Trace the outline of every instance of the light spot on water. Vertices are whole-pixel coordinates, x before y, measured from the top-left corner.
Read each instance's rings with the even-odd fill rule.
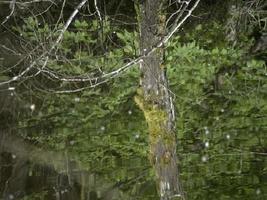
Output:
[[[167,184],[167,189],[170,190],[170,185],[168,181]]]
[[[12,154],[12,159],[16,159],[16,155],[14,154]]]

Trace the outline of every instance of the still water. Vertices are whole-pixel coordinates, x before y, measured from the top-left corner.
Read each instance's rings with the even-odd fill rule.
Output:
[[[97,163],[91,170],[82,165],[80,161],[68,154],[68,148],[61,152],[55,152],[44,150],[10,131],[5,130],[1,135],[1,155],[0,159],[1,173],[0,185],[1,199],[5,200],[14,199],[52,199],[50,200],[69,199],[94,200],[99,199],[158,199],[156,188],[153,177],[153,171],[149,165],[149,163],[138,158],[122,159],[114,157],[112,164],[103,162]],[[212,154],[205,152],[180,152],[180,162],[181,176],[185,192],[189,199],[213,199],[217,198],[222,199],[267,199],[267,177],[267,164],[266,153],[254,152],[247,151],[245,146],[243,149],[232,149],[230,153],[216,152]],[[211,145],[206,142],[205,147]]]

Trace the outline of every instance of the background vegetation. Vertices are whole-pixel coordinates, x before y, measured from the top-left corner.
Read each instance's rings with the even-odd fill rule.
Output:
[[[192,17],[169,42],[166,48],[165,63],[172,95],[175,100],[177,136],[178,140],[177,150],[182,183],[188,199],[266,199],[267,183],[267,92],[267,78],[266,53],[267,41],[266,30],[267,26],[266,3],[262,1],[215,1],[203,0]],[[54,54],[49,55],[47,65],[39,75],[33,76],[36,72],[33,68],[30,76],[20,81],[1,86],[0,100],[2,104],[1,119],[1,126],[14,132],[39,149],[48,150],[55,152],[64,152],[74,161],[79,163],[73,168],[93,174],[96,180],[90,195],[92,199],[108,198],[112,196],[105,191],[113,191],[113,199],[158,199],[153,174],[147,156],[149,151],[147,126],[142,113],[135,104],[133,100],[138,84],[139,74],[137,65],[115,78],[96,87],[90,88],[90,84],[64,82],[54,79],[49,71],[59,76],[81,75],[90,76],[113,70],[138,56],[138,31],[133,1],[121,1],[120,6],[114,1],[107,2],[103,1],[99,5],[103,12],[102,21],[98,20],[95,15],[89,16],[85,13],[92,8],[91,3],[84,9],[65,33],[63,41]],[[50,4],[46,2],[18,7],[16,15],[1,27],[1,49],[0,80],[5,81],[24,68],[53,45],[55,38],[59,35],[58,28],[62,26],[76,1],[67,2],[61,19],[57,17],[61,12],[59,5],[52,3],[47,12],[39,13]],[[48,192],[37,193],[26,188],[24,199],[47,199]],[[40,59],[37,67],[41,69],[45,61]],[[47,184],[44,191],[52,191],[52,186]],[[0,10],[6,9],[6,4],[0,3]],[[34,170],[36,165],[33,161],[30,166]],[[170,12],[176,7],[170,6]],[[80,90],[76,92],[67,91]]]

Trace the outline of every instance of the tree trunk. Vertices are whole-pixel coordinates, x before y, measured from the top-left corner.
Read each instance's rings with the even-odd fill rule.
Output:
[[[138,95],[135,96],[135,100],[137,104],[143,112],[148,125],[150,141],[150,160],[155,169],[158,185],[159,192],[162,200],[170,199],[173,196],[183,196],[178,176],[177,158],[176,151],[176,139],[174,129],[174,112],[172,99],[168,87],[166,76],[166,69],[164,65],[164,47],[162,46],[151,53],[151,50],[161,41],[165,34],[165,16],[163,12],[163,0],[143,0],[139,8],[140,38],[140,48],[141,54],[145,56],[140,65],[141,74],[140,83],[141,87],[137,91]]]

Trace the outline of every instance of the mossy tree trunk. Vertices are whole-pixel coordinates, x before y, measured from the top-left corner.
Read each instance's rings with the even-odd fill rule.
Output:
[[[159,192],[162,200],[167,200],[174,196],[183,196],[178,176],[177,158],[176,149],[176,140],[174,128],[174,112],[172,99],[168,87],[166,73],[166,69],[164,65],[164,47],[162,46],[151,53],[151,50],[161,41],[165,34],[165,25],[166,17],[163,12],[164,0],[144,0],[139,6],[140,39],[140,48],[141,54],[145,56],[140,65],[141,74],[140,83],[141,87],[136,95],[135,100],[144,113],[148,126],[150,137],[150,156],[151,162],[154,167],[157,178]]]

